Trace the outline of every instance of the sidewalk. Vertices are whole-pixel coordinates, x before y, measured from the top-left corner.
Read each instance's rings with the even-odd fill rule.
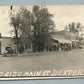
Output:
[[[38,52],[28,53],[16,54],[10,55],[12,54],[8,54],[4,56],[5,55],[1,55],[1,56],[6,57],[13,57],[17,56],[15,57],[22,56],[35,56],[46,55],[50,55],[62,53],[69,53],[67,52],[71,53],[74,52],[83,51],[84,49],[72,49],[74,50],[62,51],[63,50],[57,51],[53,51],[49,52],[51,51],[45,52]]]
[[[75,52],[77,52],[81,50],[84,50],[84,49],[72,49],[74,50],[65,51],[59,50],[61,51],[57,51],[45,52],[41,52],[29,53],[17,54],[13,54],[13,56],[36,56],[45,55],[49,55],[47,54],[51,55],[50,54],[52,55],[56,53],[57,54],[61,53],[65,53],[72,52],[70,53]]]

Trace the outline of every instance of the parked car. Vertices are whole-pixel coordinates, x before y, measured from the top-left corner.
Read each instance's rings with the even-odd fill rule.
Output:
[[[13,54],[14,52],[14,50],[10,47],[6,47],[5,49],[7,52],[7,54]]]

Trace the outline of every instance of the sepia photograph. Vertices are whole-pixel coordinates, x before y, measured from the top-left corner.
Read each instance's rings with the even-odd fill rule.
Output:
[[[41,5],[36,5],[20,6],[16,6],[10,5],[12,6],[0,6],[0,80],[4,79],[2,78],[6,78],[29,79],[37,79],[56,78],[78,78],[83,77],[84,79],[84,5],[50,5],[52,6],[45,5],[47,6]]]

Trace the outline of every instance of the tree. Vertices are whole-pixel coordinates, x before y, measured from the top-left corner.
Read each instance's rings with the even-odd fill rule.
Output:
[[[65,30],[70,32],[67,33],[71,34],[69,33],[74,33],[75,35],[76,40],[79,40],[79,32],[82,31],[83,25],[82,27],[81,23],[77,22],[78,23],[72,22],[73,23],[69,23],[67,26],[66,24]],[[68,38],[69,38],[69,37],[68,36]],[[71,37],[70,36],[70,38],[71,38]]]
[[[18,12],[15,14],[11,13],[13,14],[10,14],[11,20],[10,24],[13,25],[14,29],[14,35],[15,33],[14,39],[17,46],[17,53],[19,50],[19,44],[22,43],[23,43],[28,46],[25,46],[28,48],[29,45],[31,40],[30,32],[31,28],[31,21],[32,17],[31,19],[32,15],[30,11],[29,11],[25,8],[20,8]]]
[[[46,45],[50,45],[51,43],[51,39],[50,32],[55,26],[55,25],[52,19],[53,15],[51,14],[49,14],[48,9],[46,7],[38,6],[34,6],[33,9],[34,23],[33,21],[34,31],[34,42],[33,40],[34,46],[34,50],[37,48],[38,51],[43,51]]]
[[[14,37],[15,43],[17,46],[17,53],[19,50],[19,44],[18,31],[20,23],[20,19],[18,13],[15,17],[12,13],[11,17],[11,21],[10,24],[13,25],[14,29],[14,32],[15,36]]]
[[[29,11],[25,8],[21,8],[19,12],[20,20],[20,25],[21,35],[21,39],[24,39],[22,40],[26,46],[26,48],[29,48],[31,44],[32,40],[32,34],[31,36],[32,30],[31,32],[32,26],[32,19],[33,17],[30,11]]]
[[[65,29],[67,29],[71,32],[73,33],[77,33],[81,30],[82,30],[83,27],[82,27],[81,23],[77,22],[79,23],[71,22],[73,23],[68,23],[70,24],[66,26]]]

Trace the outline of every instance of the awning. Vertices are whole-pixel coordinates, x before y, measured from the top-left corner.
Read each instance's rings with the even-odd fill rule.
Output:
[[[54,40],[58,40],[60,44],[61,43],[73,43],[69,40],[68,40],[61,38],[57,38],[53,37],[52,39]]]
[[[52,45],[58,45],[58,43],[52,43]]]

